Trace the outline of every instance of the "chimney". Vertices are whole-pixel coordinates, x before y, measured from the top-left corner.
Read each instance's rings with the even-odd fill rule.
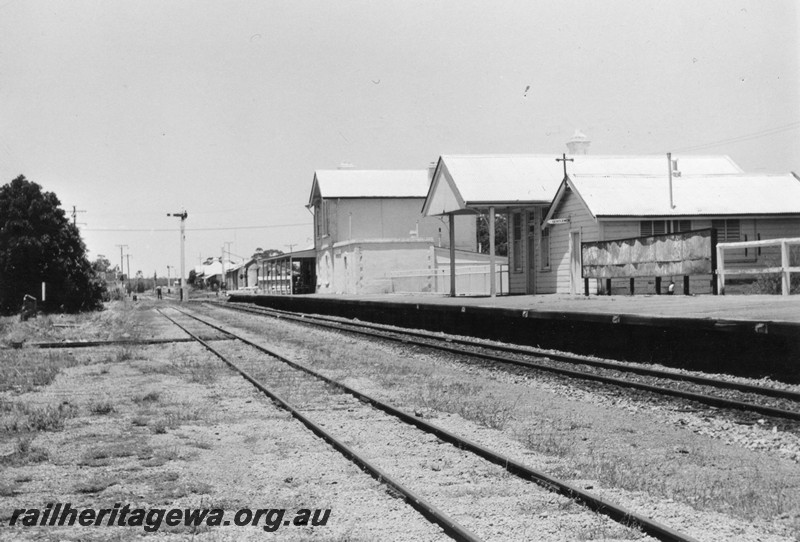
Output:
[[[671,158],[671,162],[672,174],[673,177],[680,177],[681,173],[678,167],[678,159],[676,158]]]
[[[572,136],[566,143],[569,155],[584,155],[588,154],[588,149],[591,143],[588,137],[579,130],[577,128]]]
[[[669,198],[670,210],[675,208],[674,202],[673,191],[673,177],[675,170],[677,166],[677,159],[673,160],[671,153],[667,153],[668,169],[668,182]]]

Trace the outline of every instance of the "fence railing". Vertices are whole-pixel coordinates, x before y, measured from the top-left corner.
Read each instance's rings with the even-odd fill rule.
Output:
[[[442,268],[399,271],[392,273],[386,277],[391,280],[391,292],[396,293],[417,293],[448,294],[450,290],[450,267],[440,267]],[[488,265],[462,265],[456,267],[456,290],[459,295],[490,295],[490,274]],[[497,264],[495,274],[498,295],[508,294],[508,264]]]
[[[718,243],[716,248],[717,270],[716,268],[718,291],[719,295],[724,295],[726,275],[743,274],[758,274],[781,273],[781,295],[789,295],[791,288],[791,273],[800,273],[800,267],[791,267],[791,245],[800,245],[800,238],[781,238],[765,240],[723,243]],[[774,267],[725,268],[724,261],[725,250],[733,250],[747,248],[761,248],[779,245],[781,252],[781,266]]]

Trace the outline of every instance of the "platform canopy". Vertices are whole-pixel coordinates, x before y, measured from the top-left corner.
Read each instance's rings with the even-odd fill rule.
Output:
[[[286,260],[316,259],[316,251],[314,247],[298,251],[271,256],[263,259],[266,262],[276,262]]]
[[[423,208],[424,216],[473,213],[478,210],[494,207],[498,210],[505,208],[521,208],[539,205],[549,205],[555,196],[564,178],[564,164],[556,160],[560,155],[533,155],[442,155],[438,160]],[[568,157],[567,174],[601,175],[666,175],[668,167],[666,155],[639,156],[591,155],[577,155]],[[728,156],[687,156],[673,155],[673,161],[676,171],[689,175],[722,174],[736,174],[743,172]]]

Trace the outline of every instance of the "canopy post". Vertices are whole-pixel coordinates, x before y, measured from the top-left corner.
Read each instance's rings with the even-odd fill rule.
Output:
[[[450,297],[456,297],[456,265],[455,242],[455,232],[454,230],[455,226],[454,213],[448,214],[449,220],[449,240],[450,248],[449,246],[450,256]]]
[[[496,270],[495,239],[495,207],[493,206],[489,208],[489,253],[490,257],[489,262],[489,271],[490,275],[489,279],[490,293],[490,297],[496,297],[496,278],[495,274]]]

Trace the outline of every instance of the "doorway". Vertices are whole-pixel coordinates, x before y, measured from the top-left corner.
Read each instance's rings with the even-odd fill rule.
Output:
[[[571,231],[569,239],[570,267],[570,293],[576,295],[581,292],[582,266],[581,247],[581,238],[580,231]]]
[[[536,238],[537,222],[534,210],[526,213],[527,217],[527,277],[527,294],[536,294],[536,264],[537,260],[536,253]]]

